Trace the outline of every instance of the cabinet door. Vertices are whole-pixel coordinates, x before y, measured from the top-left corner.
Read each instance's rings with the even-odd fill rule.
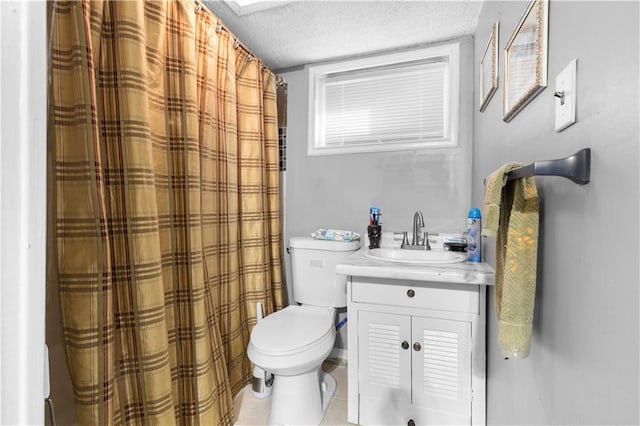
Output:
[[[409,316],[363,311],[358,311],[358,336],[359,358],[358,362],[359,392],[362,396],[381,399],[387,404],[391,401],[404,401],[409,404],[411,396],[410,378],[411,374],[411,352],[410,348],[411,340],[411,320]]]
[[[418,317],[412,317],[412,367],[413,371],[412,380],[412,404],[430,410],[437,410],[440,414],[451,413],[453,423],[470,423],[471,411],[471,323],[467,322]]]

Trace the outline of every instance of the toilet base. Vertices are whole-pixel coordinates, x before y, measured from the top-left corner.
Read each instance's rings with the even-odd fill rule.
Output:
[[[335,394],[337,386],[337,383],[334,377],[324,371],[320,370],[320,383],[322,399],[323,413],[325,413],[331,400]]]
[[[319,367],[306,373],[293,376],[275,376],[272,394],[270,424],[283,425],[303,425],[320,424],[336,389],[336,381],[330,374],[321,371]]]

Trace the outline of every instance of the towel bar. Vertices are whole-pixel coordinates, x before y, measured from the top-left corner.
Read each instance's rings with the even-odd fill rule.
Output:
[[[590,148],[585,148],[570,156],[562,159],[538,161],[509,172],[507,176],[508,180],[512,180],[532,176],[557,176],[564,177],[571,180],[577,184],[583,185],[590,182]]]

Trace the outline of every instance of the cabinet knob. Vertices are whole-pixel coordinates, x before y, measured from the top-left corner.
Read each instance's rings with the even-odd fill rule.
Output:
[[[415,295],[415,291],[413,289],[409,289],[408,291],[407,289],[407,295],[409,298],[413,298]]]
[[[421,344],[419,342],[415,342],[413,345],[413,349],[416,351],[420,351],[421,349]]]
[[[415,426],[415,421],[412,419],[411,419],[407,422],[407,426]]]
[[[409,347],[409,343],[407,341],[403,341],[401,344],[402,349],[407,350]]]

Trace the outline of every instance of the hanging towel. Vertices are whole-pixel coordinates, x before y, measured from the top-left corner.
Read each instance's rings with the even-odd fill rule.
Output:
[[[483,213],[485,222],[482,235],[496,237],[496,268],[495,299],[499,332],[499,342],[504,356],[511,358],[527,358],[531,343],[536,281],[539,210],[537,190],[534,177],[529,177],[507,181],[507,172],[523,165],[519,163],[509,163],[490,175],[486,181]]]
[[[522,167],[524,163],[509,163],[492,173],[485,181],[485,193],[483,207],[483,227],[481,232],[483,236],[495,238],[497,233],[500,216],[500,206],[503,189],[507,181],[507,175],[509,171]]]

